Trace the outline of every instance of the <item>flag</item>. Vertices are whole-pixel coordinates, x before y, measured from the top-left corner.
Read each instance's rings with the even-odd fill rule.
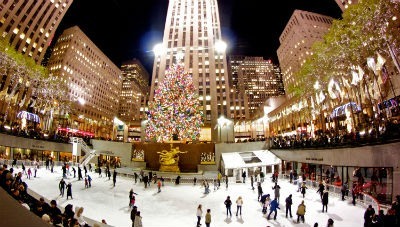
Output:
[[[363,79],[364,74],[365,74],[362,68],[358,65],[358,81],[362,81]]]
[[[351,84],[356,85],[357,85],[359,81],[359,77],[357,72],[354,71],[350,72],[352,73],[352,80]]]
[[[386,59],[382,57],[379,53],[377,53],[378,57],[377,56],[376,70],[378,71],[382,70],[382,68],[386,61]]]

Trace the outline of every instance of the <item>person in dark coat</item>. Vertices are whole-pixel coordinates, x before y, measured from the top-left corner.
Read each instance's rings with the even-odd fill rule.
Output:
[[[286,205],[286,219],[288,216],[288,212],[289,212],[291,219],[292,217],[291,207],[293,202],[292,201],[292,194],[290,194],[286,199],[285,201]]]
[[[329,195],[327,190],[325,190],[322,197],[322,206],[323,204],[322,212],[324,212],[324,208],[325,208],[325,212],[327,212],[328,197]]]
[[[87,175],[87,169],[85,165],[84,168],[85,178]]]
[[[70,183],[68,183],[66,187],[67,189],[67,200],[70,196],[72,200],[73,199],[72,194],[72,184]]]
[[[176,179],[175,184],[178,185],[180,184],[180,178],[181,178],[179,174]]]
[[[116,180],[117,174],[117,173],[114,168],[113,175],[113,186],[115,187]]]
[[[244,170],[242,173],[243,183],[245,183],[246,173]]]
[[[303,182],[301,188],[301,193],[303,196],[304,199],[305,195],[307,187],[305,182]]]
[[[61,179],[59,183],[60,196],[61,194],[62,198],[64,196],[64,192],[66,184],[64,180],[65,179]]]
[[[228,211],[230,215],[231,218],[232,216],[231,209],[232,201],[230,200],[230,196],[227,196],[227,198],[224,202],[224,203],[226,207],[226,212],[228,217]]]
[[[317,194],[319,191],[320,195],[322,201],[322,197],[325,189],[324,183],[323,185],[322,181],[319,181],[319,185],[318,187]]]
[[[76,175],[76,170],[73,166],[72,169],[74,176],[73,176],[75,179]]]
[[[82,171],[80,167],[78,165],[78,180],[84,179],[82,177]]]
[[[137,206],[133,206],[132,210],[131,211],[131,215],[132,227],[134,227],[135,218],[137,211]]]
[[[61,223],[62,221],[61,211],[57,206],[57,202],[54,200],[53,199],[50,203],[50,207],[48,213],[54,226]]]
[[[260,182],[258,182],[258,200],[259,202],[262,196],[263,190]]]
[[[375,214],[375,209],[371,206],[373,205],[369,205],[367,209],[364,214],[364,227],[368,227],[372,225],[372,218]]]

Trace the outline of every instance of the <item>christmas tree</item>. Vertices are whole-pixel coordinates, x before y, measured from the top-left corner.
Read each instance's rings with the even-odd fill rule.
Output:
[[[186,72],[181,64],[174,64],[166,71],[163,82],[155,91],[154,100],[149,103],[149,109],[147,113],[148,120],[146,130],[147,139],[161,142],[175,140],[187,140],[191,141],[198,140],[200,136],[200,130],[203,123],[203,116],[200,110],[198,96],[195,90],[191,75]]]

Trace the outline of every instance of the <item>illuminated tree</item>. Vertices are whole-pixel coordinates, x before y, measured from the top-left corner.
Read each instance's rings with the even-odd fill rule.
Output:
[[[147,124],[146,133],[147,139],[154,140],[158,142],[170,141],[174,139],[183,140],[189,140],[194,141],[199,139],[201,126],[203,125],[203,116],[200,110],[199,101],[192,79],[191,75],[184,71],[183,65],[178,64],[174,64],[166,72],[163,81],[155,91],[154,100],[149,103],[149,109],[147,113],[148,120]]]

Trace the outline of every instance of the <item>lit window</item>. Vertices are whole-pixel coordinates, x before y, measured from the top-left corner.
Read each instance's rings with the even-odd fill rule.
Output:
[[[25,35],[24,33],[21,33],[19,37],[22,39],[24,39]]]
[[[19,30],[18,28],[14,28],[13,33],[16,34],[20,31]]]

